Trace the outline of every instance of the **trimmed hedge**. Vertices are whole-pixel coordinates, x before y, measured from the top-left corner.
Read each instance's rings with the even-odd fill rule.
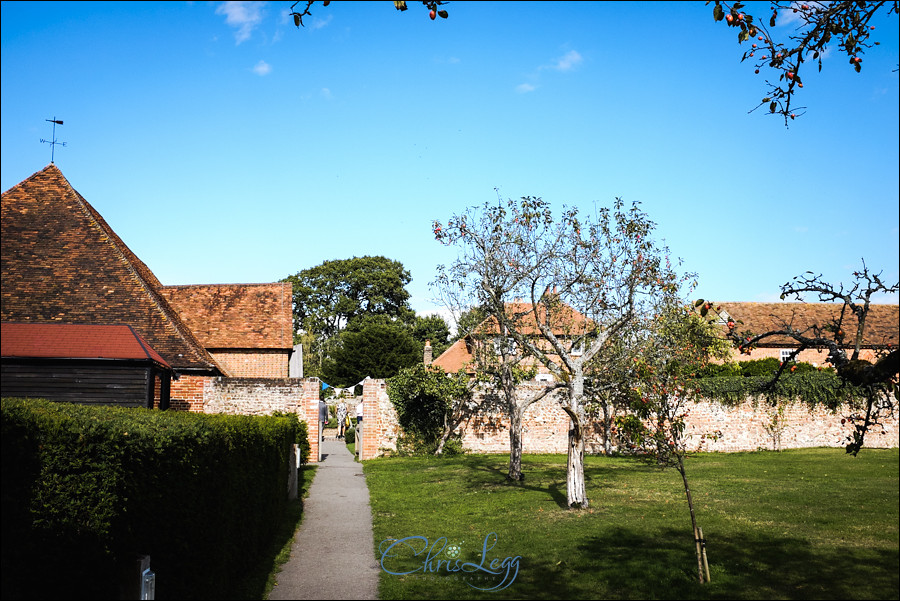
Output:
[[[131,573],[137,554],[151,555],[151,567],[157,575],[156,598],[227,598],[255,557],[270,541],[287,502],[289,446],[299,437],[297,418],[214,415],[78,405],[30,399],[2,399],[2,598],[120,598],[137,573]]]

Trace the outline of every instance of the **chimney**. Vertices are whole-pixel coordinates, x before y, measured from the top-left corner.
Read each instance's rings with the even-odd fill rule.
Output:
[[[426,340],[424,350],[424,363],[427,367],[431,365],[433,360],[433,352],[430,340]]]

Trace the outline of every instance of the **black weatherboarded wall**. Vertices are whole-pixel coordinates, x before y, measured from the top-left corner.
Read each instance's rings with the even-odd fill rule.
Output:
[[[19,397],[44,398],[57,401],[137,407],[153,406],[155,369],[144,362],[105,360],[44,359],[20,359],[4,358],[0,375],[0,397]]]

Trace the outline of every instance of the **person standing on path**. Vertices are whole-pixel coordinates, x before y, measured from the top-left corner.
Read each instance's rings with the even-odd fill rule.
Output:
[[[321,426],[320,430],[321,436],[321,440],[324,441],[324,430],[327,424],[329,417],[328,406],[323,400],[319,400],[319,421]]]
[[[344,437],[346,426],[345,422],[347,417],[347,410],[346,406],[344,402],[340,402],[337,406],[338,435],[338,439],[343,439]]]

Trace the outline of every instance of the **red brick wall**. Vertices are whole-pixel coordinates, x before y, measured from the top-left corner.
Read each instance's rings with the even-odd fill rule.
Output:
[[[366,379],[363,384],[363,399],[362,444],[359,449],[360,459],[368,459],[382,455],[385,450],[396,450],[396,441],[399,430],[396,411],[387,396],[386,389],[386,382],[382,380]],[[348,410],[353,418],[356,417],[355,406],[349,406]]]
[[[203,411],[207,413],[221,413],[247,415],[268,415],[276,411],[296,413],[307,423],[309,438],[311,445],[310,462],[318,462],[320,437],[318,418],[318,405],[321,382],[316,378],[207,378],[203,385],[203,394],[204,398]]]
[[[183,375],[177,380],[172,379],[170,393],[170,409],[182,411],[200,412],[204,412],[204,383],[214,378],[206,376],[197,376]]]
[[[749,355],[740,353],[735,350],[732,359],[738,361],[745,361],[763,359],[773,357],[780,360],[781,356],[781,348],[756,347]],[[811,363],[819,367],[830,367],[831,363],[825,363],[829,353],[827,350],[805,349],[795,359],[795,361]],[[876,360],[874,351],[871,349],[861,349],[860,355],[860,359],[874,362]],[[848,349],[848,357],[852,354],[852,350]]]
[[[287,378],[289,374],[289,351],[282,349],[223,350],[209,349],[210,353],[216,361],[226,369],[231,376],[236,377],[267,378]]]

